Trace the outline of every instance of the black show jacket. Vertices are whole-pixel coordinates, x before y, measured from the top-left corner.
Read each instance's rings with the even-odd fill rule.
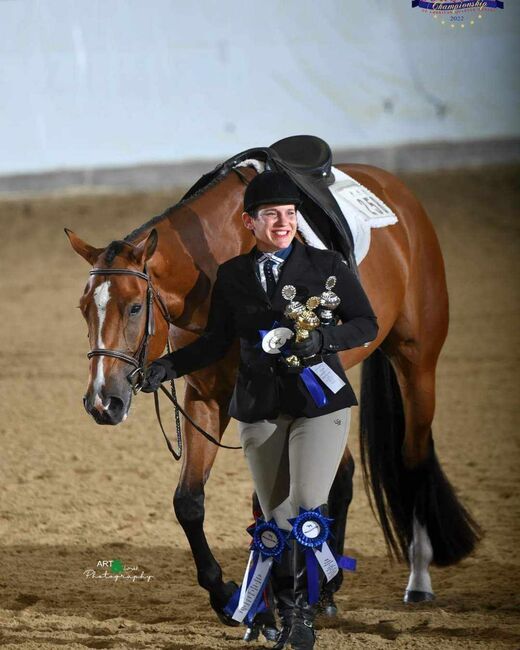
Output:
[[[337,351],[357,347],[375,339],[378,331],[377,321],[366,295],[357,278],[348,268],[338,253],[304,245],[293,239],[293,249],[283,265],[272,300],[268,297],[256,275],[255,248],[220,265],[212,293],[206,330],[198,340],[158,360],[166,369],[168,377],[185,375],[209,365],[223,357],[237,336],[240,340],[240,361],[235,387],[229,408],[229,414],[240,421],[249,422],[275,418],[281,413],[297,416],[314,417],[357,404],[357,400],[341,365]],[[289,283],[296,288],[296,300],[303,302],[312,295],[320,295],[325,289],[325,280],[332,275],[336,276],[337,282],[333,290],[342,299],[335,313],[341,321],[340,325],[320,327],[323,337],[323,351],[312,363],[323,360],[345,381],[345,385],[335,394],[318,379],[329,402],[319,409],[297,371],[288,372],[278,355],[267,354],[262,350],[259,330],[271,330],[276,321],[277,326],[293,326],[294,322],[283,316],[287,302],[280,291]]]

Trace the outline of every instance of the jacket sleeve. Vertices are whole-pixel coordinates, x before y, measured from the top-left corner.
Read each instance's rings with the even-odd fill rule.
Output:
[[[366,295],[358,279],[352,271],[346,266],[341,257],[336,255],[332,274],[336,276],[337,281],[333,290],[339,297],[341,301],[335,313],[342,321],[341,325],[319,328],[323,336],[322,353],[330,353],[358,347],[372,341],[376,338],[378,331],[377,319]]]
[[[223,358],[234,340],[235,334],[233,319],[231,311],[225,297],[225,286],[219,266],[215,283],[212,290],[207,322],[205,330],[201,336],[196,340],[182,348],[162,357],[154,363],[160,363],[166,370],[166,379],[178,377],[195,371],[210,365]]]

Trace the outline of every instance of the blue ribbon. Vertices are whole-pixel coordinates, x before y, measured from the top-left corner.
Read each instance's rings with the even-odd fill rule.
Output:
[[[250,549],[256,553],[261,555],[264,560],[271,557],[276,561],[280,563],[282,554],[287,546],[287,541],[285,533],[278,527],[274,519],[267,521],[260,517],[256,521],[253,525],[248,528],[247,532],[253,537]],[[274,546],[271,545],[273,538],[277,538]],[[265,544],[269,539],[269,545]]]
[[[254,553],[252,562],[247,577],[247,587],[249,587],[257,565],[259,557],[265,560],[271,557],[275,561],[280,562],[283,552],[287,546],[287,539],[285,534],[277,525],[274,519],[266,521],[259,517],[253,525],[247,528],[247,531],[253,538],[251,542],[250,549]],[[267,606],[263,599],[264,591],[270,574],[268,574],[262,587],[247,614],[244,620],[248,625],[252,624],[256,614],[260,613],[267,610]],[[239,602],[241,587],[239,586],[234,592],[224,608],[224,612],[231,617],[235,611]],[[265,543],[275,538],[277,542],[273,545]]]
[[[338,555],[335,554],[335,556],[338,566],[342,569],[350,571],[355,571],[357,567],[357,563],[356,559],[351,557]]]
[[[328,400],[323,389],[312,371],[307,367],[305,367],[300,375],[303,382],[310,393],[317,407],[321,408],[327,404]]]
[[[307,572],[308,593],[309,605],[318,602],[320,595],[320,585],[319,581],[320,569],[318,561],[314,552],[314,548],[321,550],[323,546],[331,536],[330,525],[334,520],[324,516],[319,510],[319,508],[308,510],[301,508],[298,517],[287,520],[293,525],[289,538],[294,538],[305,550],[305,557]],[[335,558],[339,567],[346,570],[354,571],[356,567],[356,560],[352,558],[335,554]],[[309,528],[314,530],[312,524],[319,526],[319,532],[314,536],[309,536]]]
[[[412,8],[419,7],[423,9],[434,11],[446,11],[461,10],[473,8],[477,9],[481,8],[504,9],[504,2],[500,0],[454,0],[451,2],[432,2],[428,0],[412,0]]]
[[[302,380],[318,408],[322,408],[328,403],[328,399],[321,385],[312,371],[306,367],[300,374]],[[261,347],[262,341],[266,334],[278,326],[278,322],[276,320],[269,330],[258,329],[261,340],[255,347]],[[289,350],[289,342],[286,342],[280,351],[285,357],[291,354]]]
[[[321,550],[322,546],[329,538],[331,534],[330,529],[330,524],[334,521],[326,517],[320,512],[319,508],[308,510],[300,507],[300,512],[297,518],[287,519],[293,525],[289,538],[294,538],[302,546],[309,549],[317,548]],[[304,527],[312,522],[320,528],[319,532],[315,537],[311,537],[304,531]]]

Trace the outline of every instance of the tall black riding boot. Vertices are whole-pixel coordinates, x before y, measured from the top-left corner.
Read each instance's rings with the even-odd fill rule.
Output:
[[[277,610],[280,618],[281,628],[275,645],[273,650],[281,650],[286,647],[287,641],[291,628],[294,604],[294,548],[297,543],[293,540],[289,540],[288,547],[284,550],[280,564],[274,561],[271,573],[271,583],[274,594]]]
[[[296,543],[294,555],[294,605],[292,623],[288,641],[288,647],[292,650],[313,650],[315,642],[314,620],[317,612],[317,604],[310,605],[308,601],[308,587],[305,548]]]

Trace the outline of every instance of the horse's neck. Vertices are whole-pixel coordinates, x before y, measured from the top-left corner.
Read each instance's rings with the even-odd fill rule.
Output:
[[[155,273],[159,282],[158,287],[174,322],[181,328],[199,332],[206,324],[209,301],[218,266],[225,261],[250,249],[253,243],[250,233],[242,226],[241,217],[244,185],[235,174],[231,173],[220,182],[186,204],[172,209],[163,221],[156,225],[159,234],[158,247],[154,260]]]

